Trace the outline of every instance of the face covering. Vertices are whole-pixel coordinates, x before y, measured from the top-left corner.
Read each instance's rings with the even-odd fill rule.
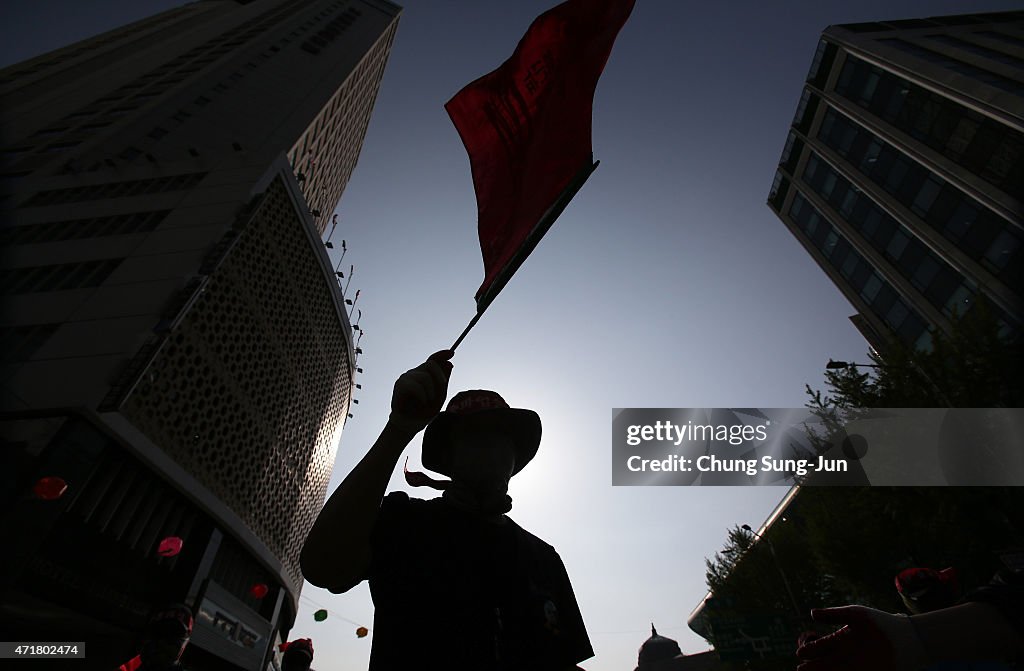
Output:
[[[464,483],[453,481],[444,490],[442,497],[445,501],[458,508],[487,516],[504,514],[510,511],[512,507],[512,498],[508,496],[505,482],[490,488],[484,489],[471,483]]]
[[[403,470],[407,483],[414,487],[424,486],[443,491],[442,498],[455,507],[472,512],[488,515],[499,515],[509,512],[512,507],[511,497],[507,495],[507,482],[497,481],[491,484],[459,482],[435,479],[421,472],[408,470],[408,457]]]

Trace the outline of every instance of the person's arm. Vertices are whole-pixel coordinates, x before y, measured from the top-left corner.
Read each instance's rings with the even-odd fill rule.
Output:
[[[927,660],[931,663],[949,660],[1012,660],[1024,655],[1024,641],[1006,618],[991,604],[979,602],[968,602],[951,607],[912,616],[913,623],[924,647]]]
[[[400,376],[394,387],[391,415],[374,445],[333,493],[319,514],[305,541],[300,560],[303,574],[310,583],[336,591],[344,591],[359,583],[365,576],[371,561],[370,538],[387,485],[402,452],[416,434],[426,426],[440,411],[447,395],[447,387],[452,367],[448,360],[454,355],[445,349],[430,356],[426,362]]]
[[[1020,635],[997,609],[986,603],[971,602],[910,617],[892,614],[862,606],[850,606],[813,610],[812,618],[815,622],[844,625],[841,629],[798,648],[797,655],[801,662],[797,671],[856,671],[862,669],[872,669],[876,671],[915,671],[943,661],[988,661],[1012,659],[1024,653],[1024,643]]]

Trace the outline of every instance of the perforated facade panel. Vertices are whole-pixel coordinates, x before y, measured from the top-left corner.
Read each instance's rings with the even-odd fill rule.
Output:
[[[124,415],[230,507],[281,561],[296,590],[303,583],[298,562],[302,543],[325,497],[338,432],[350,402],[351,368],[347,320],[336,309],[318,259],[280,177],[273,181],[252,216],[219,266],[212,272],[200,295],[171,333],[120,408]]]

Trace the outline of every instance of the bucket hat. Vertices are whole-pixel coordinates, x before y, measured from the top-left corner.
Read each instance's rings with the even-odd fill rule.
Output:
[[[515,453],[515,463],[512,475],[517,474],[537,453],[541,436],[541,423],[539,415],[532,410],[512,408],[497,392],[487,390],[467,390],[458,393],[450,400],[445,410],[437,415],[426,428],[424,434],[421,460],[425,468],[451,477],[451,433],[458,428],[478,426],[498,430],[512,439]]]

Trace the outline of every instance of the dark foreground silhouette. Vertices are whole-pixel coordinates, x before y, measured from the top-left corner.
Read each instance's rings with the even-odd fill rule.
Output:
[[[368,579],[375,606],[374,638],[370,662],[371,671],[404,668],[565,670],[594,655],[566,570],[554,548],[520,527],[505,515],[512,508],[507,483],[536,455],[541,435],[541,421],[534,411],[510,408],[497,393],[483,390],[465,391],[454,396],[443,413],[453,353],[446,349],[399,377],[394,388],[391,414],[378,440],[328,500],[307,538],[302,554],[302,570],[310,583],[341,593]],[[438,481],[420,473],[407,473],[408,483],[443,489],[443,496],[425,501],[397,491],[384,497],[386,486],[405,447],[424,428],[422,459],[424,466],[451,479]]]
[[[964,603],[948,606],[920,607],[920,602],[910,609],[915,615],[893,614],[858,605],[812,610],[814,622],[842,626],[836,632],[806,642],[798,648],[799,671],[850,671],[866,669],[877,671],[901,671],[930,668],[960,668],[938,666],[947,662],[992,662],[984,670],[1017,668],[1006,664],[1024,662],[1024,571],[1005,571],[996,576],[991,583],[968,594]]]
[[[191,609],[182,604],[173,604],[156,610],[149,619],[139,654],[119,667],[119,671],[185,671],[180,660],[190,640],[194,621]]]

